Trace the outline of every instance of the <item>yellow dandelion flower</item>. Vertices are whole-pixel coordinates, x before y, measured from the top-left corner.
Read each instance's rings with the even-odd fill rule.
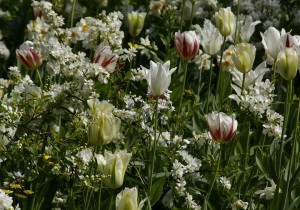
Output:
[[[51,158],[53,156],[48,155],[44,155],[43,159],[44,157],[44,160],[47,160]]]

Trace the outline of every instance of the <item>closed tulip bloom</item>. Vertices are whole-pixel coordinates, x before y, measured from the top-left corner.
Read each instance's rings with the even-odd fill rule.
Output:
[[[164,94],[167,90],[170,84],[171,80],[171,74],[177,69],[175,68],[174,68],[170,70],[170,61],[168,61],[163,64],[159,63],[155,63],[152,61],[150,61],[150,69],[146,69],[146,68],[142,66],[142,67],[146,72],[146,79],[148,84],[148,88],[150,92],[150,94],[152,94],[155,96],[160,96]]]
[[[16,50],[16,55],[20,62],[29,69],[31,70],[36,69],[41,66],[42,62],[43,62],[41,54],[35,49],[33,43],[30,41],[26,41],[19,47],[21,48]]]
[[[195,32],[196,31],[186,31],[182,33],[176,31],[175,36],[174,43],[176,50],[180,57],[184,60],[189,60],[193,59],[198,52],[199,50],[199,40]]]
[[[137,188],[135,187],[130,189],[128,188],[126,188],[118,194],[117,193],[116,200],[116,210],[140,210],[138,203],[138,195]]]
[[[235,114],[230,115],[232,116],[227,116],[226,114],[222,112],[217,112],[215,111],[205,116],[208,124],[209,131],[213,139],[214,140],[220,143],[223,143],[231,140],[235,134],[237,127],[238,123],[235,119]]]
[[[93,63],[97,63],[106,70],[108,71],[106,72],[113,73],[114,71],[118,60],[118,56],[112,53],[110,46],[106,46],[102,44],[100,45],[99,45],[95,52],[93,59]]]
[[[133,153],[127,153],[127,150],[122,150],[120,151],[116,151],[114,154],[109,151],[104,151],[104,156],[100,154],[96,155],[97,162],[98,166],[97,169],[100,174],[104,177],[102,180],[105,185],[105,186],[115,189],[113,188],[118,188],[122,186],[126,170],[131,158],[132,154]]]
[[[146,16],[146,13],[144,12],[139,13],[134,11],[130,13],[127,13],[127,17],[129,26],[129,34],[133,37],[135,37],[139,35],[142,30],[144,25],[144,21]]]
[[[199,34],[201,42],[201,44],[205,53],[209,55],[213,55],[217,54],[220,50],[223,42],[223,40],[222,36],[217,28],[212,24],[210,20],[206,19],[205,19],[203,28],[200,28],[199,30]]]
[[[221,34],[225,37],[230,35],[234,31],[235,27],[235,17],[233,13],[231,12],[231,8],[229,7],[225,8],[222,8],[217,12],[215,14],[216,25],[218,28]]]
[[[242,73],[246,73],[252,69],[255,57],[256,52],[256,48],[252,45],[248,43],[240,43],[235,46],[234,49],[232,56],[232,60],[236,68]]]
[[[281,50],[278,55],[276,63],[276,71],[286,80],[290,80],[294,79],[297,73],[297,72],[299,61],[298,55],[295,49],[293,48],[288,48]]]
[[[121,119],[120,121],[120,119],[114,116],[112,112],[114,108],[114,106],[106,101],[98,102],[100,101],[92,100],[92,99],[87,101],[88,104],[91,110],[93,117],[92,121],[88,127],[88,141],[92,144],[99,146],[102,146],[109,143],[113,140],[120,138]]]

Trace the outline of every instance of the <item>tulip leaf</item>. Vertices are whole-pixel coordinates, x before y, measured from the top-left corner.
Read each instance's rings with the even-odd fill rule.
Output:
[[[152,206],[159,200],[163,192],[163,189],[165,181],[166,180],[165,177],[163,177],[161,178],[156,180],[152,186],[152,189],[150,195],[150,201]]]

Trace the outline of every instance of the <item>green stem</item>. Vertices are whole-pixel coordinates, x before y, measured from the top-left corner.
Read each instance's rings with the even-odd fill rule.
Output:
[[[278,182],[279,182],[281,175],[280,175],[282,156],[284,145],[284,138],[287,125],[289,116],[290,107],[290,103],[292,96],[292,89],[293,87],[292,80],[289,80],[287,85],[287,89],[285,101],[284,110],[284,118],[282,131],[280,145],[280,150],[278,166],[277,170],[278,176]]]
[[[238,8],[236,18],[236,25],[234,37],[234,46],[236,43],[237,39],[238,25],[238,21],[240,10],[240,0],[238,0],[238,5],[237,10]]]
[[[42,91],[43,89],[43,82],[41,76],[39,72],[39,69],[36,69],[36,70],[39,80]]]
[[[208,113],[208,109],[209,103],[210,100],[209,100],[211,93],[211,88],[212,74],[213,70],[212,72],[213,57],[211,55],[210,71],[209,69],[210,73],[209,78],[208,90],[207,97],[207,101],[205,109],[205,113]]]
[[[72,8],[71,15],[70,27],[73,27],[74,16],[75,10],[76,0],[73,0]]]
[[[183,19],[185,4],[186,0],[183,0],[182,4],[181,13],[180,27],[180,30],[182,30]]]
[[[199,75],[198,84],[197,95],[200,96],[201,88],[202,74],[203,69],[201,69]]]
[[[192,24],[193,18],[194,8],[195,2],[192,2],[192,6],[191,17],[189,27],[190,28]]]
[[[148,192],[148,196],[150,196],[151,192],[153,177],[154,170],[155,156],[156,151],[157,137],[158,118],[158,103],[159,97],[157,97],[156,100],[155,108],[154,119],[154,141],[152,146],[152,150],[151,152],[149,151],[151,154],[151,159],[150,172],[149,177]]]
[[[210,186],[210,188],[207,195],[206,196],[206,203],[208,203],[210,196],[212,190],[218,174],[218,172],[220,165],[222,153],[223,144],[221,143],[220,145],[218,158],[217,163],[215,170],[215,175],[214,173],[213,181]]]
[[[244,87],[245,83],[246,73],[243,73],[243,77],[241,91],[241,96],[245,95],[244,94]]]
[[[220,90],[220,86],[222,86],[223,81],[223,77],[222,64],[223,54],[225,50],[226,41],[226,37],[224,37],[223,42],[221,53],[220,61],[219,62],[219,72],[217,86],[216,93],[216,97],[218,92],[219,93],[220,101],[220,107],[222,107],[222,94]]]
[[[184,92],[186,80],[187,70],[187,65],[188,65],[187,61],[184,61],[183,64],[184,72],[184,76],[183,80],[182,89],[181,93],[179,106],[178,111],[178,116],[181,112],[182,103]]]
[[[276,67],[276,60],[275,58],[274,63],[272,67],[273,72],[272,77],[272,81],[275,86],[276,80],[276,71],[275,73]]]
[[[98,198],[98,205],[97,209],[100,210],[101,210],[101,202],[102,188],[102,182],[101,180],[100,186]]]

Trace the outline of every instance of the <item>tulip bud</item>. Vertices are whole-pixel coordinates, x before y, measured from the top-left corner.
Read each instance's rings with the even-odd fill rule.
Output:
[[[118,194],[117,193],[116,200],[116,210],[140,210],[138,203],[138,195],[137,188],[135,187],[130,189],[128,188],[126,188]]]
[[[232,56],[232,60],[234,64],[239,71],[243,73],[246,73],[252,69],[255,57],[256,51],[255,45],[254,47],[253,45],[246,43],[240,43],[235,46]]]
[[[117,151],[113,154],[109,151],[104,151],[104,156],[100,154],[96,155],[97,162],[98,166],[97,168],[99,173],[104,177],[102,180],[104,184],[108,187],[113,188],[118,188],[123,185],[124,176],[132,155],[132,153],[127,153],[127,150],[120,150],[122,151]]]
[[[120,131],[121,123],[120,119],[114,116],[112,112],[114,108],[115,107],[111,104],[105,101],[100,102],[92,99],[87,101],[88,104],[92,112],[93,116],[93,120],[88,127],[88,139],[90,143],[95,145],[100,146],[110,143],[111,141],[119,138],[120,136]]]
[[[238,123],[235,119],[235,114],[230,115],[232,116],[228,116],[224,113],[222,112],[218,112],[213,112],[205,116],[208,124],[209,131],[213,139],[214,140],[220,143],[223,143],[231,140],[233,137],[237,128]]]
[[[21,48],[16,50],[16,55],[17,57],[21,62],[24,65],[29,69],[32,70],[38,68],[42,63],[43,62],[42,57],[37,51],[38,50],[34,49],[33,43],[30,41],[26,41],[19,47]]]
[[[276,62],[276,71],[286,80],[290,80],[294,79],[297,73],[298,66],[299,60],[298,55],[295,49],[291,48],[288,48],[281,50],[278,55]]]
[[[150,61],[150,69],[146,69],[146,68],[142,66],[142,70],[146,71],[146,78],[151,95],[152,94],[156,96],[160,96],[165,93],[169,86],[171,81],[171,74],[177,69],[175,68],[169,70],[170,65],[170,61],[168,61],[163,64],[159,63],[155,63],[152,61]]]
[[[102,44],[101,43],[97,49],[96,48],[95,54],[93,58],[93,63],[97,63],[105,69],[110,73],[113,73],[115,69],[118,60],[118,56],[112,53],[110,46],[105,46]]]
[[[195,32],[196,31],[185,31],[187,32],[179,33],[181,32],[176,32],[175,35],[174,43],[176,50],[180,57],[184,60],[190,60],[195,57],[195,56],[198,52],[199,48],[199,40]]]
[[[139,13],[132,11],[134,12],[128,13],[127,12],[127,17],[129,25],[129,34],[133,37],[135,37],[139,35],[142,30],[144,25],[144,21],[146,16],[146,14],[145,12]]]
[[[216,22],[216,25],[218,28],[220,32],[224,37],[228,36],[234,31],[235,27],[235,19],[234,15],[231,11],[231,8],[229,7],[225,8],[221,8],[218,12],[215,13]]]

